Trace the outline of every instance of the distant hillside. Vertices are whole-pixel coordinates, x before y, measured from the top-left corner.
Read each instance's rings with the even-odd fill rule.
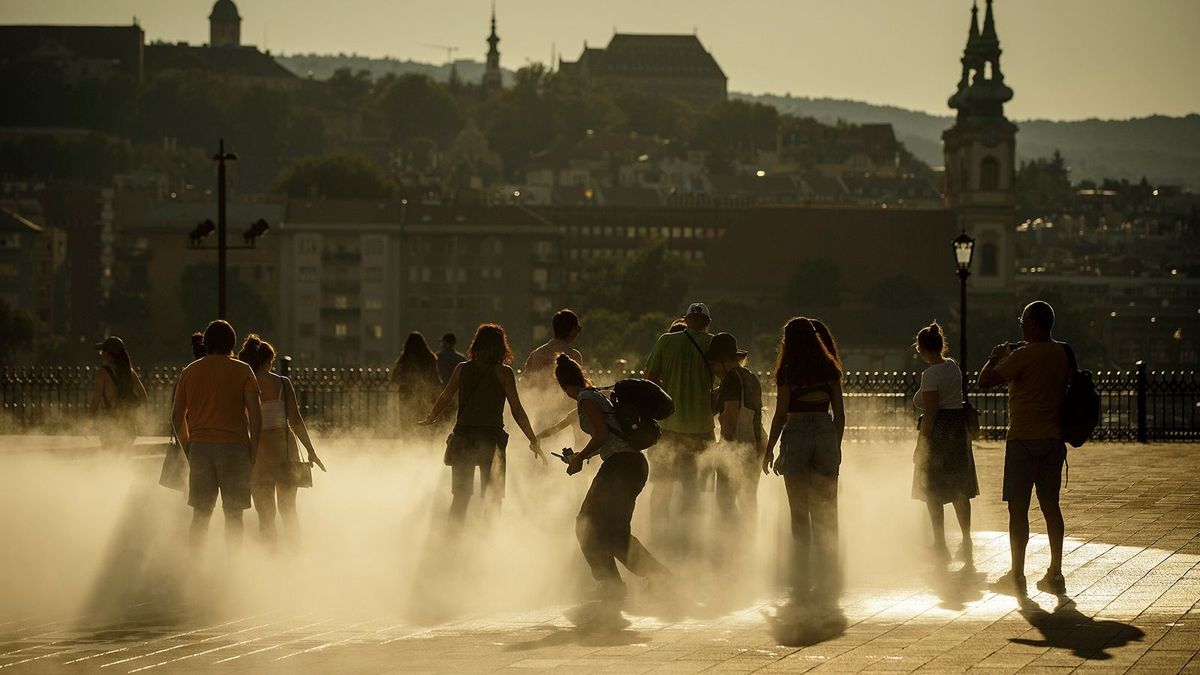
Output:
[[[1018,121],[1017,153],[1020,160],[1048,156],[1057,148],[1066,157],[1071,167],[1073,180],[1096,179],[1107,177],[1138,179],[1143,176],[1154,183],[1182,185],[1200,193],[1200,115],[1192,114],[1185,117],[1156,116],[1129,120],[1093,120],[1058,122],[1041,120]],[[782,112],[808,116],[830,123],[840,119],[853,123],[881,122],[892,124],[898,136],[915,155],[934,166],[942,166],[941,134],[952,122],[952,116],[937,116],[891,106],[883,106],[848,100],[736,94],[732,96],[773,105]]]
[[[337,69],[348,68],[354,71],[367,70],[376,78],[390,74],[399,75],[414,73],[426,75],[437,81],[448,82],[451,68],[448,63],[437,65],[409,60],[403,61],[391,58],[375,58],[353,55],[311,55],[276,56],[276,60],[287,69],[301,77],[308,77],[310,73],[314,79],[328,79]],[[460,59],[454,62],[459,78],[464,82],[480,83],[485,70],[485,63],[472,60]],[[503,81],[507,85],[512,83],[513,71],[502,69]]]

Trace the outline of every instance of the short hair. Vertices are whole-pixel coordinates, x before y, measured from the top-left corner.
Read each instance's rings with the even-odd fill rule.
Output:
[[[1044,330],[1048,331],[1052,330],[1055,319],[1055,314],[1051,305],[1045,301],[1037,300],[1028,304],[1025,308],[1023,314],[1027,315],[1034,325]]]
[[[203,333],[197,331],[192,334],[191,339],[192,349],[194,358],[198,359],[204,357],[207,353],[204,341],[204,337]]]
[[[219,319],[211,322],[204,331],[204,343],[207,353],[228,355],[232,353],[236,342],[236,332],[230,323],[224,320]]]
[[[455,333],[445,333],[442,338],[442,342],[451,345],[455,345],[457,341]]]
[[[575,312],[569,309],[562,309],[554,315],[552,322],[553,332],[556,339],[566,339],[574,329],[580,325],[578,317]]]

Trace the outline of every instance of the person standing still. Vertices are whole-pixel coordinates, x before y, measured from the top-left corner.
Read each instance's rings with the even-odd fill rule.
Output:
[[[651,500],[651,532],[656,541],[673,543],[685,549],[689,547],[693,533],[692,521],[698,504],[700,484],[697,459],[715,439],[711,397],[714,380],[707,353],[714,335],[708,332],[712,316],[704,302],[690,304],[685,314],[686,330],[661,335],[652,349],[644,368],[646,378],[660,385],[674,401],[675,413],[661,422],[662,439],[646,453],[650,467],[649,478],[652,485]],[[672,500],[677,482],[680,490],[678,517],[672,519]]]
[[[573,345],[582,331],[582,327],[576,312],[564,308],[555,314],[552,320],[553,339],[529,352],[522,373],[522,386],[529,394],[526,400],[532,400],[535,407],[544,404],[551,409],[546,413],[557,420],[537,435],[539,439],[547,439],[571,426],[577,417],[575,408],[559,408],[555,405],[558,397],[554,394],[558,387],[555,378],[556,358],[563,353],[579,365],[583,363],[581,354]]]
[[[454,370],[457,365],[467,360],[465,355],[456,351],[455,345],[457,341],[455,333],[446,333],[441,340],[441,349],[437,355],[437,366],[439,377],[443,386],[448,383]]]
[[[258,382],[250,366],[232,356],[237,334],[225,320],[215,320],[203,331],[207,355],[193,362],[182,371],[176,387],[172,419],[178,439],[187,454],[190,470],[188,504],[194,509],[190,535],[193,549],[202,547],[219,493],[224,513],[226,540],[231,545],[240,544],[243,534],[243,511],[251,507],[251,470],[257,451],[262,424]]]
[[[1011,569],[993,584],[997,588],[1026,595],[1025,557],[1029,534],[1028,511],[1034,489],[1047,527],[1051,558],[1046,574],[1036,583],[1039,590],[1058,595],[1065,594],[1066,588],[1061,566],[1065,524],[1059,501],[1062,473],[1067,453],[1062,427],[1063,406],[1071,374],[1068,347],[1053,340],[1054,310],[1046,301],[1034,301],[1025,307],[1019,320],[1024,341],[997,345],[979,372],[978,385],[985,389],[1008,383],[1009,400],[1002,497],[1008,503]]]

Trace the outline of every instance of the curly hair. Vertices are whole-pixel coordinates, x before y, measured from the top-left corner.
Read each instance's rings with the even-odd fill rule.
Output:
[[[776,383],[781,386],[809,386],[842,379],[842,366],[837,353],[837,345],[832,335],[823,322],[805,317],[796,317],[786,323],[780,345],[776,369]]]
[[[504,328],[498,324],[481,324],[477,329],[468,351],[468,358],[473,361],[478,361],[500,365],[510,365],[513,361],[514,357]]]

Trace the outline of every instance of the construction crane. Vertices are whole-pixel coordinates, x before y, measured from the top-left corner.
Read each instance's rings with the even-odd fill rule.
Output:
[[[453,64],[454,60],[453,53],[459,50],[459,47],[455,46],[440,45],[436,44],[423,43],[422,46],[446,51],[447,57],[447,63]]]

